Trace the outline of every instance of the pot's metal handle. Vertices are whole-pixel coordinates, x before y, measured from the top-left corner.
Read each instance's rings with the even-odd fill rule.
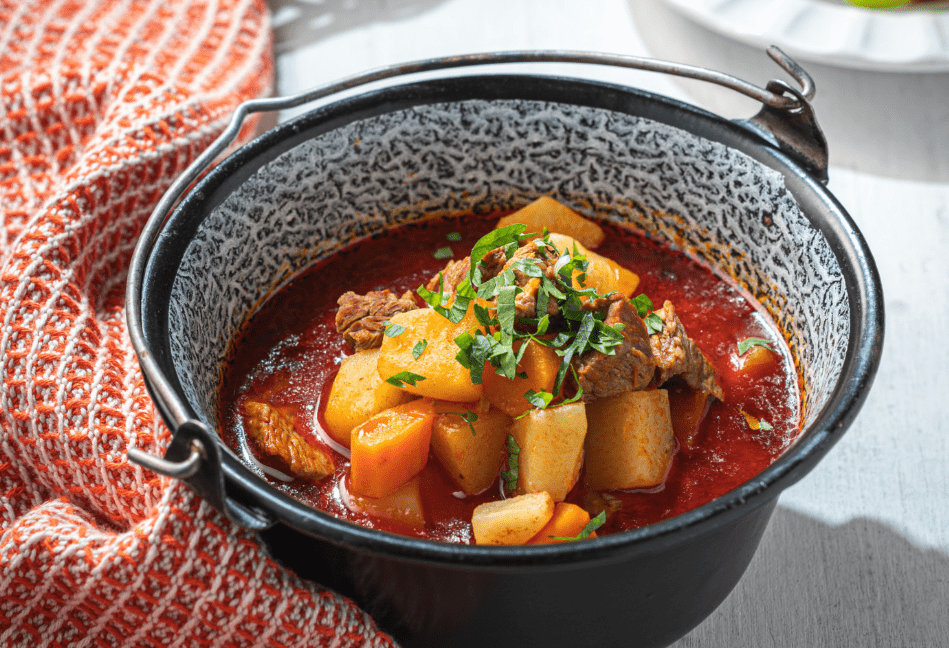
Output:
[[[134,448],[127,449],[129,460],[157,473],[184,481],[190,486],[206,501],[233,521],[243,527],[258,530],[269,528],[276,522],[274,516],[256,507],[248,507],[227,496],[221,458],[221,449],[207,429],[200,422],[188,421],[177,428],[163,459]]]
[[[147,259],[165,222],[188,189],[237,138],[246,120],[251,114],[292,109],[349,90],[375,82],[418,73],[466,67],[513,63],[572,63],[602,65],[652,71],[709,82],[729,88],[761,102],[764,106],[756,117],[738,123],[764,137],[822,181],[826,181],[827,154],[826,143],[815,120],[809,103],[816,91],[812,78],[777,47],[770,46],[767,54],[799,84],[800,90],[778,81],[772,81],[763,89],[733,76],[705,68],[641,57],[589,52],[561,51],[519,51],[475,54],[431,59],[389,66],[353,76],[290,96],[250,100],[238,106],[225,130],[175,181],[160,200],[142,231],[131,261],[127,282],[126,309],[131,341],[139,358],[143,375],[153,398],[174,431],[173,440],[163,460],[136,449],[129,449],[129,459],[157,473],[186,481],[219,510],[241,525],[260,530],[274,523],[273,517],[256,509],[239,504],[227,496],[219,448],[215,439],[202,423],[193,419],[188,406],[182,402],[150,352],[144,336],[141,307],[142,291]]]

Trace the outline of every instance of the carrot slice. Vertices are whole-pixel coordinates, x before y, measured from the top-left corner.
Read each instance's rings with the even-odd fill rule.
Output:
[[[483,375],[484,397],[495,407],[511,417],[517,417],[533,407],[526,399],[525,394],[528,390],[552,392],[557,374],[562,359],[556,353],[554,349],[529,341],[528,346],[517,368],[517,373],[523,375],[527,378],[517,377],[510,379],[498,375],[493,366],[487,364]]]
[[[530,540],[527,544],[544,544],[561,543],[570,541],[561,538],[575,538],[590,521],[590,514],[580,506],[565,502],[560,502],[555,505],[553,516],[547,524]],[[588,537],[596,537],[594,532]]]
[[[394,492],[422,470],[427,462],[433,422],[435,416],[432,401],[428,399],[420,399],[381,411],[353,430],[351,438],[351,489],[354,494],[377,498],[384,497]]]
[[[777,357],[776,353],[762,346],[754,346],[739,358],[739,372],[752,378],[760,378],[773,369],[776,363]]]

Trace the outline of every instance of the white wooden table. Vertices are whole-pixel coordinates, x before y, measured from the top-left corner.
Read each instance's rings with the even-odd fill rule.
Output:
[[[680,647],[949,646],[949,346],[949,181],[924,183],[878,177],[834,167],[832,140],[830,188],[852,215],[867,238],[883,279],[887,320],[883,361],[870,396],[852,428],[815,471],[783,494],[761,546],[740,585],[711,617],[675,645]],[[512,49],[563,49],[592,50],[649,56],[625,0],[273,0],[278,72],[277,93],[287,94],[381,65],[445,55]],[[547,66],[544,70],[625,83],[689,101],[688,97],[669,78],[651,73]],[[945,168],[949,151],[935,151],[920,141],[919,152]],[[820,87],[815,107],[820,120]],[[767,78],[747,80],[763,86]]]

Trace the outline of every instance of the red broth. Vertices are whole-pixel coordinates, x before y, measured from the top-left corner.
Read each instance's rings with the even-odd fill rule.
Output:
[[[221,385],[220,408],[224,440],[242,456],[251,451],[258,462],[287,471],[260,451],[244,433],[243,402],[260,399],[295,415],[296,431],[314,445],[331,450],[337,467],[335,473],[315,484],[298,479],[288,482],[267,476],[270,483],[304,503],[351,522],[404,535],[464,543],[473,542],[469,520],[476,505],[501,497],[498,483],[478,496],[462,496],[433,456],[421,475],[425,527],[413,527],[351,510],[347,505],[348,459],[343,448],[336,447],[322,431],[322,409],[340,361],[349,351],[335,328],[336,299],[348,289],[360,294],[388,288],[398,293],[423,285],[447,263],[432,252],[449,245],[457,258],[464,257],[479,238],[493,227],[501,213],[488,217],[473,216],[434,220],[397,228],[356,243],[305,271],[274,295],[255,313],[237,338]],[[632,230],[601,222],[608,237],[595,251],[618,262],[641,276],[636,294],[645,293],[658,307],[668,298],[689,334],[716,366],[725,399],[712,404],[690,449],[678,443],[667,479],[661,486],[641,491],[610,491],[622,506],[597,533],[601,535],[643,526],[698,507],[744,483],[762,471],[792,442],[799,429],[799,385],[790,355],[779,332],[761,308],[731,281],[722,278],[685,254]],[[738,371],[737,343],[749,337],[770,338],[781,359],[763,372],[750,375]],[[586,496],[582,476],[567,500],[582,505]],[[771,425],[772,430],[751,429],[746,413]],[[452,243],[445,236],[460,231],[462,240]]]

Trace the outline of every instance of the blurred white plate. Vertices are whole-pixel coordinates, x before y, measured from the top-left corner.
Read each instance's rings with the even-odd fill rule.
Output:
[[[710,67],[763,86],[770,78],[784,78],[783,72],[765,54],[766,46],[776,44],[805,68],[815,80],[817,91],[813,105],[829,144],[831,165],[898,178],[949,183],[949,10],[868,10],[832,0],[628,0],[636,28],[653,57]],[[761,107],[748,98],[710,84],[689,80],[676,80],[689,96],[703,107],[727,117],[750,117]]]
[[[885,10],[867,9],[851,5],[842,0],[666,0],[695,21],[721,34],[761,48],[775,43],[791,56],[829,64],[867,70],[930,71],[949,71],[949,2]]]

